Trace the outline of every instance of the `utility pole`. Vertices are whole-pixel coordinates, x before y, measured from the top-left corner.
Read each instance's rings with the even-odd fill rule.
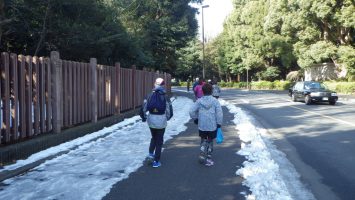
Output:
[[[202,11],[202,43],[203,47],[202,52],[203,50],[202,59],[203,75],[203,79],[205,79],[205,57],[204,48],[205,44],[204,46],[205,41],[204,32],[204,17],[203,12],[204,8],[208,8],[210,6],[208,5],[202,5],[201,9]]]

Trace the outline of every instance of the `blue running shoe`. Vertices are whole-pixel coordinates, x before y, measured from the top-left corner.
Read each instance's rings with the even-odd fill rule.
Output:
[[[154,161],[152,165],[153,168],[157,168],[161,166],[161,163],[158,161]]]
[[[205,165],[208,166],[213,166],[214,164],[214,162],[210,159],[206,159],[206,161]]]

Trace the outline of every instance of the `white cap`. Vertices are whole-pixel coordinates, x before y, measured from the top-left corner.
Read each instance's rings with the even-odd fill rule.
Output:
[[[155,85],[161,86],[165,84],[164,79],[161,78],[157,78],[155,82]]]

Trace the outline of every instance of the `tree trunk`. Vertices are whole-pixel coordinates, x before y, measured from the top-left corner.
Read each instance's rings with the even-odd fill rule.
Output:
[[[38,56],[37,55],[40,49],[45,38],[46,32],[46,24],[49,13],[50,7],[50,0],[48,0],[48,3],[46,11],[43,22],[42,30],[40,39],[38,43],[37,44],[36,50],[35,51],[34,56]]]
[[[323,39],[327,41],[329,41],[330,37],[329,39],[330,35],[328,34],[330,34],[330,30],[328,25],[329,25],[327,22],[322,20],[323,28],[322,26],[323,30],[323,34],[322,32],[323,36]]]
[[[341,27],[340,30],[340,36],[339,36],[341,40],[341,44],[350,44],[352,37],[350,35],[350,30],[349,28]]]
[[[5,19],[4,6],[4,1],[2,0],[0,0],[0,21],[1,22]],[[0,22],[0,45],[1,45],[2,38],[3,32],[2,28],[2,24]]]

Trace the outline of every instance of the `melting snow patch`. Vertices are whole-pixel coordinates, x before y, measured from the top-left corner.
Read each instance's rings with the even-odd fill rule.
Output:
[[[243,184],[249,187],[252,193],[246,197],[249,200],[257,199],[260,200],[284,200],[299,199],[308,200],[315,199],[311,193],[303,187],[302,183],[299,180],[299,176],[292,165],[288,161],[283,153],[276,149],[276,148],[268,138],[262,136],[267,132],[263,129],[255,126],[253,117],[247,114],[241,109],[226,101],[220,100],[221,104],[227,107],[230,112],[234,114],[234,122],[237,126],[239,136],[242,142],[241,150],[236,153],[244,156],[247,160],[243,163],[243,167],[237,170],[235,174],[244,178]],[[280,170],[280,163],[288,163],[281,166],[288,168]],[[290,186],[297,188],[293,190]]]

